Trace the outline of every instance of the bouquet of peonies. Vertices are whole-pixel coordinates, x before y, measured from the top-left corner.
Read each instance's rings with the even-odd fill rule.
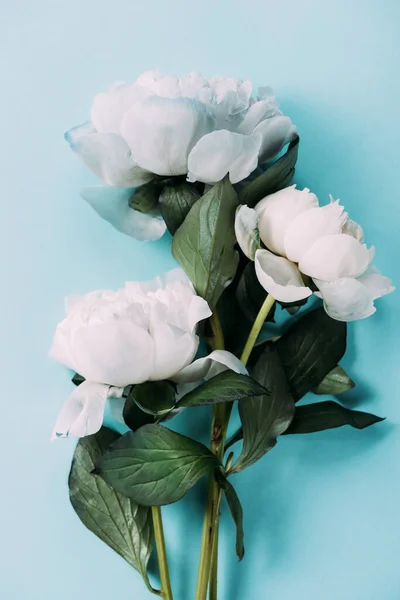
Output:
[[[83,189],[81,196],[119,231],[142,240],[157,240],[168,230],[172,238],[172,253],[180,267],[149,283],[128,282],[122,291],[101,290],[67,300],[65,319],[57,327],[50,356],[74,371],[75,388],[60,412],[52,437],[79,437],[69,477],[70,500],[82,523],[138,570],[150,592],[170,600],[172,596],[160,506],[179,501],[202,476],[209,480],[195,600],[217,599],[218,535],[221,500],[224,495],[236,528],[236,551],[240,560],[244,555],[243,511],[234,486],[235,474],[251,466],[273,448],[281,434],[304,434],[347,425],[361,429],[383,420],[375,415],[348,409],[333,400],[296,405],[307,393],[339,395],[355,385],[339,363],[346,349],[346,323],[374,314],[374,301],[395,288],[372,264],[374,249],[364,245],[362,227],[350,219],[337,199],[321,207],[315,194],[292,184],[300,139],[290,118],[281,114],[271,88],[260,88],[255,95],[250,82],[220,77],[208,79],[195,72],[180,78],[147,71],[132,84],[118,83],[94,98],[90,122],[69,131],[65,139],[103,184]],[[168,424],[181,410],[195,411],[200,405],[210,405],[211,434],[209,447],[173,431]],[[160,589],[154,589],[146,568],[155,540],[160,576]],[[115,419],[127,425],[124,436],[102,425],[107,402]],[[234,406],[239,412],[241,427],[228,438],[228,423]],[[276,307],[286,317],[283,330],[274,324]]]

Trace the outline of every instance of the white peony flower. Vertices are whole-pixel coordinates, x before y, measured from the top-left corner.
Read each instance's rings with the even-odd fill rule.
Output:
[[[53,438],[69,435],[83,436],[95,433],[101,427],[105,404],[108,397],[121,398],[124,387],[148,381],[171,379],[184,383],[192,382],[205,377],[214,360],[242,373],[243,366],[241,362],[228,352],[214,358],[212,353],[208,358],[191,363],[198,349],[197,323],[212,314],[207,302],[197,295],[184,272],[177,268],[165,276],[148,283],[128,282],[124,289],[117,291],[101,290],[79,297],[67,299],[66,318],[58,325],[50,353],[51,357],[83,376],[86,380],[69,397],[60,414],[53,432]]]
[[[253,210],[243,206],[237,213],[235,226],[238,242],[245,254],[249,257],[249,243],[256,227],[266,249],[258,249],[255,253],[255,268],[259,281],[268,293],[278,301],[290,303],[307,298],[314,292],[323,299],[325,310],[333,318],[344,322],[368,317],[376,311],[374,300],[394,290],[390,279],[381,275],[371,264],[374,254],[374,248],[369,249],[362,243],[364,235],[360,226],[349,218],[343,207],[331,197],[330,205],[320,207],[317,197],[306,188],[301,191],[292,186],[262,199]],[[243,228],[244,214],[248,223],[254,223],[253,231]]]
[[[282,115],[271,89],[262,87],[253,98],[251,81],[222,77],[206,78],[198,73],[190,73],[183,77],[163,76],[157,71],[148,71],[139,76],[136,82],[129,84],[117,82],[108,91],[95,96],[91,112],[91,121],[66,132],[66,140],[83,161],[108,187],[92,187],[82,195],[98,212],[118,229],[139,239],[156,239],[165,233],[165,225],[158,215],[143,214],[128,207],[129,200],[135,189],[158,176],[188,175],[189,181],[199,181],[210,184],[217,183],[228,174],[233,184],[246,178],[261,163],[269,161],[279,153],[283,146],[295,137],[296,129],[289,118]],[[107,194],[111,200],[107,207]]]

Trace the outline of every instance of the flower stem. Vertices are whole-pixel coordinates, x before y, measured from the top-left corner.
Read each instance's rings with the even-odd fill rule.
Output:
[[[196,594],[196,600],[206,600],[210,575],[211,559],[217,550],[214,547],[214,529],[216,525],[216,505],[218,486],[212,473],[209,480],[206,510],[204,520],[200,556]],[[213,416],[211,430],[211,438],[210,447],[212,452],[218,456],[223,450],[223,425],[229,417],[226,405],[222,404],[216,404],[213,409]],[[212,342],[211,344],[213,349],[224,349],[224,339],[222,327],[216,311],[210,318],[210,323],[213,334]]]
[[[206,600],[208,587],[210,583],[210,600],[217,600],[218,562],[219,513],[222,493],[212,473],[209,482],[206,511],[204,520],[198,576],[195,600]],[[214,404],[210,449],[222,462],[224,456],[227,431],[233,403]],[[267,316],[276,301],[268,295],[261,308],[252,327],[240,360],[246,365]],[[210,324],[213,332],[212,349],[224,349],[224,340],[223,331],[217,314],[215,311],[210,319]],[[228,460],[232,461],[232,455]]]
[[[248,338],[242,353],[240,360],[246,365],[260,332],[263,325],[268,315],[274,304],[275,299],[268,295],[265,300],[254,322]]]
[[[161,508],[156,506],[152,508],[152,513],[154,530],[158,559],[160,576],[161,586],[161,595],[164,600],[173,600],[167,560],[165,541],[162,521]]]

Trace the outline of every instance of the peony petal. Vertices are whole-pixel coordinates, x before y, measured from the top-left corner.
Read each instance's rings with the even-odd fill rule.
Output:
[[[199,322],[211,316],[212,312],[208,304],[204,299],[197,295],[193,295],[191,299],[187,318],[188,320],[189,332],[192,333]]]
[[[335,234],[333,235],[328,235],[318,239],[301,258],[299,262],[299,268],[301,272],[311,277],[327,281],[333,281],[345,277],[357,277],[365,272],[373,258],[374,254],[374,248],[369,249],[351,236],[346,234]]]
[[[178,98],[172,99],[152,96],[136,104],[133,109],[127,112],[122,122],[121,132],[128,145],[137,164],[144,169],[160,175],[180,175],[188,173],[187,163],[189,154],[199,139],[214,129],[215,125],[214,118],[205,106],[198,101],[186,98]]]
[[[327,235],[341,233],[343,224],[348,214],[342,212],[345,209],[336,202],[323,207],[312,208],[301,213],[287,225],[284,239],[285,253],[288,259],[294,262],[299,262],[301,258],[318,238]]]
[[[199,381],[205,378],[210,378],[223,371],[229,369],[237,373],[247,374],[248,372],[245,366],[238,358],[228,351],[222,350],[215,350],[206,357],[198,359],[184,368],[174,376],[173,380],[177,383],[180,384],[195,382]]]
[[[154,365],[151,373],[150,380],[155,381],[170,379],[178,372],[192,361],[198,349],[199,340],[197,336],[160,322],[152,323],[151,334],[154,344]]]
[[[120,134],[120,129],[122,120],[126,112],[137,102],[151,95],[151,91],[137,84],[130,84],[121,83],[112,85],[109,91],[95,95],[93,105],[91,111],[91,119],[97,131],[101,133],[109,133]]]
[[[107,400],[109,387],[106,385],[85,381],[75,389],[67,399],[58,417],[50,439],[56,439],[62,437],[66,437],[70,435],[78,437],[82,437],[96,433],[102,426],[105,405]]]
[[[270,161],[277,155],[285,144],[292,141],[297,134],[297,130],[288,116],[280,115],[264,120],[255,127],[254,132],[262,135],[262,143],[259,152],[259,162],[261,163]]]
[[[354,238],[360,242],[364,242],[364,232],[361,226],[350,218],[347,218],[344,224],[342,229],[342,233],[353,236]]]
[[[71,346],[71,329],[67,319],[65,319],[57,326],[49,356],[54,360],[75,371],[77,370],[74,359]]]
[[[102,218],[110,222],[114,228],[123,233],[142,241],[159,239],[166,232],[166,226],[161,217],[150,214],[145,214],[135,210],[129,206],[129,200],[134,192],[134,188],[124,188],[101,186],[84,187],[81,191],[82,198],[90,204]]]
[[[290,303],[309,297],[312,293],[312,290],[304,284],[300,273],[296,265],[285,258],[277,256],[267,250],[257,250],[255,257],[255,266],[257,277],[260,283],[269,294],[278,301]]]
[[[236,183],[247,177],[258,165],[258,154],[261,142],[261,135],[255,135],[247,136],[225,130],[220,130],[205,135],[196,145],[191,152],[188,159],[189,181],[201,181],[205,183],[215,183],[223,179],[228,173],[231,183]]]
[[[335,281],[327,282],[316,279],[313,279],[321,293],[324,303],[324,307],[328,315],[334,319],[346,322],[366,318],[373,314],[376,310],[374,306],[372,295],[366,286],[356,279],[348,277],[344,277]]]
[[[270,101],[260,100],[253,103],[249,108],[240,124],[237,129],[237,133],[240,133],[246,135],[250,135],[254,130],[254,129],[264,118],[274,116],[277,108],[271,111],[271,105]]]
[[[315,194],[311,193],[309,189],[297,190],[295,185],[294,185],[267,196],[256,205],[255,209],[259,217],[259,229],[261,239],[267,248],[279,255],[285,256],[285,237],[287,228],[292,220],[305,211],[318,206],[318,199]]]
[[[372,265],[370,265],[366,271],[357,280],[366,286],[373,300],[381,297],[394,291],[395,289],[390,278],[383,276],[377,268]]]
[[[236,211],[235,224],[235,232],[237,241],[242,251],[250,260],[254,260],[255,254],[260,247],[260,237],[258,227],[258,216],[255,210],[241,204]]]
[[[112,133],[100,133],[94,132],[84,135],[80,135],[72,130],[65,134],[65,138],[69,143],[72,149],[81,159],[88,168],[97,176],[109,185],[114,185],[124,187],[128,187],[139,186],[154,179],[154,175],[138,167],[132,159],[130,149],[121,137]]]
[[[145,329],[124,318],[118,320],[111,320],[95,325],[81,327],[74,332],[73,346],[76,363],[79,367],[80,374],[89,381],[96,381],[119,387],[123,387],[132,384],[148,381],[153,370],[154,346],[152,338]]]

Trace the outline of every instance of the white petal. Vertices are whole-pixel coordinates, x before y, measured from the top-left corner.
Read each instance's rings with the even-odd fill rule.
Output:
[[[237,129],[237,133],[247,135],[251,134],[256,126],[263,120],[267,113],[269,109],[269,103],[263,100],[261,100],[253,103],[249,108],[240,124]]]
[[[158,216],[142,213],[133,209],[129,205],[129,201],[134,191],[134,188],[124,188],[101,186],[84,187],[81,191],[82,198],[90,204],[102,218],[111,223],[118,231],[142,241],[159,239],[166,232],[166,226],[163,220]]]
[[[295,185],[294,185],[267,196],[256,205],[255,209],[259,217],[259,229],[261,239],[268,249],[285,257],[285,246],[284,241],[287,228],[291,221],[303,212],[310,209],[318,206],[318,199],[315,194],[311,193],[309,189],[297,190]]]
[[[148,70],[142,73],[136,80],[135,84],[145,88],[149,90],[154,93],[156,93],[158,82],[161,77],[161,74],[158,68],[153,70]]]
[[[125,141],[118,135],[111,133],[90,133],[86,135],[77,136],[76,132],[70,131],[65,134],[65,138],[70,144],[71,148],[81,159],[90,170],[107,184],[125,187],[139,186],[153,179],[154,175],[138,167],[133,160],[131,154],[130,150]]]
[[[57,326],[49,356],[54,360],[73,370],[77,371],[71,345],[71,329],[67,319],[65,319]]]
[[[255,257],[255,266],[257,277],[260,283],[268,293],[276,300],[289,303],[309,297],[312,294],[312,290],[304,284],[300,273],[296,265],[285,258],[276,256],[267,250],[257,250]]]
[[[394,291],[395,289],[390,278],[383,276],[377,268],[372,265],[370,265],[368,269],[357,280],[366,286],[373,300],[383,296],[390,293]]]
[[[365,272],[373,258],[374,252],[373,248],[369,249],[351,236],[346,234],[337,234],[335,235],[328,235],[318,239],[302,257],[299,263],[299,268],[301,272],[311,277],[327,281],[332,281],[345,277],[357,277]]]
[[[328,315],[337,320],[346,322],[366,318],[373,314],[376,310],[374,305],[372,296],[367,287],[355,278],[344,277],[332,282],[325,282],[314,278],[314,280],[320,291],[324,302],[324,307]]]
[[[151,330],[151,334],[154,344],[154,365],[149,379],[155,381],[159,380],[171,379],[174,375],[191,362],[197,351],[199,341],[197,336],[196,336],[160,322],[154,324]]]
[[[70,435],[78,437],[82,437],[96,433],[101,428],[103,420],[105,404],[108,396],[109,386],[85,381],[75,389],[67,399],[58,417],[51,438],[56,439],[62,437],[66,437]]]
[[[242,251],[250,260],[254,260],[255,254],[260,247],[260,237],[258,227],[258,216],[255,210],[242,205],[237,208],[235,219],[235,232],[237,241]]]
[[[120,83],[112,86],[108,92],[101,93],[95,96],[91,112],[91,119],[98,132],[103,133],[111,133],[120,134],[120,128],[122,119],[126,112],[137,102],[151,95],[151,92],[140,85]]]
[[[323,207],[316,207],[303,212],[290,222],[286,229],[284,241],[285,252],[288,259],[295,262],[299,262],[301,258],[317,239],[326,235],[341,233],[343,224],[347,217],[346,213],[343,213],[344,208],[336,202]]]
[[[293,140],[296,135],[297,131],[290,118],[282,115],[280,115],[264,120],[255,127],[254,133],[260,133],[262,137],[262,143],[259,152],[259,159],[260,163],[272,160],[280,151],[285,144]]]
[[[364,232],[361,226],[350,218],[347,218],[347,219],[344,224],[342,229],[342,233],[347,234],[352,236],[359,241],[362,242],[364,241]]]
[[[191,364],[184,368],[173,377],[174,381],[180,384],[199,381],[205,378],[210,378],[215,375],[224,370],[229,369],[237,373],[247,374],[248,372],[245,366],[238,358],[228,351],[222,350],[216,350],[209,354],[207,357],[198,359]]]
[[[79,373],[89,381],[96,381],[119,387],[124,387],[131,384],[148,381],[153,370],[154,348],[153,341],[147,330],[122,317],[120,320],[107,321],[97,325],[84,326],[74,331],[74,355]]]
[[[80,125],[76,126],[65,132],[64,136],[65,140],[69,143],[72,148],[78,143],[80,139],[89,135],[89,134],[96,133],[96,128],[90,120]]]
[[[189,156],[188,165],[189,173],[188,177],[189,181],[201,181],[205,183],[215,183],[223,179],[228,173],[231,183],[236,183],[247,177],[258,165],[258,154],[261,142],[261,136],[256,134],[247,136],[225,130],[220,130],[205,135],[195,146]]]
[[[198,101],[186,98],[178,98],[172,99],[152,96],[142,102],[135,104],[132,110],[127,112],[122,122],[121,133],[129,146],[136,163],[144,169],[160,175],[177,175],[186,174],[188,169],[187,162],[189,154],[199,139],[214,129],[215,123],[214,118],[205,106]]]
[[[191,299],[188,314],[187,316],[188,320],[189,332],[193,331],[198,323],[203,320],[211,316],[212,312],[207,302],[199,296],[195,295]]]

